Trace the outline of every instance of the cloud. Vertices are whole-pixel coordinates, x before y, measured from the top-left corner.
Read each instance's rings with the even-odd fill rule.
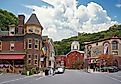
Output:
[[[73,36],[77,35],[79,31],[80,32],[84,32],[89,33],[97,32],[101,31],[106,30],[112,25],[117,23],[116,21],[112,21],[110,17],[108,16],[107,11],[102,8],[103,7],[98,4],[93,2],[88,3],[87,6],[82,5],[78,6],[77,5],[77,1],[75,0],[43,0],[41,1],[45,2],[49,4],[49,6],[39,6],[41,7],[34,5],[26,5],[25,7],[36,10],[33,12],[36,13],[37,16],[40,22],[44,28],[43,33],[43,35],[47,35],[55,40],[59,40]]]
[[[121,4],[116,4],[115,6],[119,8],[121,8]]]

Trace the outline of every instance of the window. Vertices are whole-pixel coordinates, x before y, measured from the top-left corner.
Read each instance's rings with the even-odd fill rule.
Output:
[[[0,41],[0,50],[2,50],[2,41]]]
[[[36,28],[35,31],[38,35],[39,31],[38,28],[37,30]]]
[[[34,55],[34,64],[37,65],[38,63],[38,55]]]
[[[10,51],[14,51],[15,45],[14,47],[14,42],[10,42]]]
[[[118,42],[117,41],[113,41],[112,44],[112,50],[117,50],[118,48]]]
[[[31,49],[32,47],[32,39],[28,39],[28,49]]]
[[[27,64],[31,65],[31,63],[32,55],[28,54],[30,55],[27,55],[27,60],[28,60]]]
[[[24,49],[26,49],[26,40],[24,40]]]
[[[27,59],[31,59],[32,55],[28,55],[27,58]]]
[[[39,40],[36,39],[35,42],[35,49],[39,49]]]
[[[33,28],[29,28],[28,32],[31,33],[33,32]]]
[[[110,43],[106,42],[104,44],[103,52],[104,54],[108,54],[109,52],[109,44]]]
[[[118,55],[118,51],[112,51],[113,56],[114,55]]]

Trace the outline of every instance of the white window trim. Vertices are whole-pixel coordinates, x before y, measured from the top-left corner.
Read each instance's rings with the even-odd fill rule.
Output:
[[[38,50],[39,50],[39,44],[39,40],[37,39],[36,38],[35,41],[34,48]],[[37,48],[35,48],[35,45],[37,45]],[[38,43],[36,43],[36,40],[38,41]]]
[[[32,49],[32,39],[30,38],[28,39],[27,40],[27,45],[28,43],[27,49]],[[29,48],[29,44],[31,44],[31,48]],[[31,40],[31,43],[29,43],[29,40]]]
[[[10,51],[14,51],[15,49],[15,43],[16,42],[12,41],[10,43]],[[11,45],[13,42],[14,49],[11,49],[12,46]]]

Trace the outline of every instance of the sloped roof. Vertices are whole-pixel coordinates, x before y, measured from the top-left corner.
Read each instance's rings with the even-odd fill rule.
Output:
[[[77,52],[81,54],[84,54],[86,52],[77,50],[73,50],[71,51],[67,54],[66,55],[67,57],[70,53],[74,52]]]
[[[27,25],[30,24],[34,24],[40,26],[41,26],[41,25],[36,15],[36,14],[33,13],[27,21],[26,23]]]

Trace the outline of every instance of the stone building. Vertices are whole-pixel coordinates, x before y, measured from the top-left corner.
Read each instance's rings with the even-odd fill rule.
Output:
[[[102,54],[107,55],[112,55],[113,56],[113,60],[115,60],[118,64],[117,63],[118,67],[121,67],[121,38],[116,36],[113,36],[113,37],[105,39],[104,39],[97,41],[89,42],[85,42],[85,55],[86,59],[93,59],[89,62],[92,62],[97,59],[98,61],[98,57]]]

